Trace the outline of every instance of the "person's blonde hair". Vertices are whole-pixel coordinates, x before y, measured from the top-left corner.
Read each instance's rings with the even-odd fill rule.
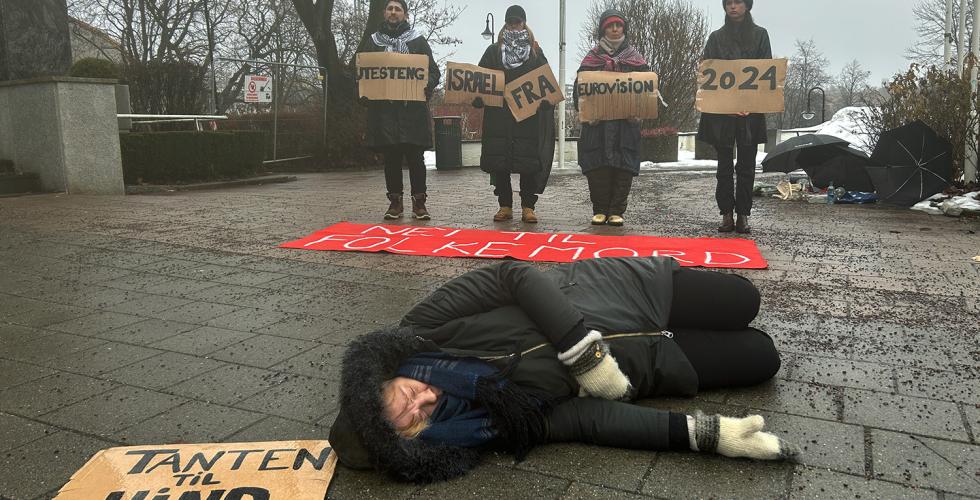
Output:
[[[416,439],[430,424],[429,419],[428,418],[401,430],[395,428],[395,431],[402,437],[408,439]],[[383,403],[386,405],[390,403],[389,398],[383,396],[387,388],[394,379],[390,379],[383,382],[381,387],[383,398]]]

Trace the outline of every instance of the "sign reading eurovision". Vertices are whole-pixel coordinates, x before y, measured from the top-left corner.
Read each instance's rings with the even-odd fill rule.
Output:
[[[554,105],[564,101],[565,97],[549,65],[547,64],[508,83],[505,89],[505,100],[517,122],[524,121],[536,113],[542,102],[546,101]]]
[[[142,499],[203,500],[268,500],[279,499],[302,500],[323,500],[336,468],[337,458],[328,441],[286,441],[278,442],[189,444],[119,447],[98,451],[56,494],[55,500],[119,500]]]
[[[763,269],[769,266],[752,240],[724,238],[666,238],[643,236],[607,236],[475,230],[434,227],[358,224],[341,222],[299,240],[280,245],[281,248],[339,251],[380,252],[408,255],[459,258],[487,258],[491,259],[512,258],[525,261],[568,262],[593,258],[659,256],[673,257],[681,266],[724,268]]]
[[[580,121],[584,123],[600,120],[635,119],[653,119],[657,117],[659,100],[658,91],[658,75],[653,72],[636,72],[628,73],[597,71],[588,71],[579,73],[576,89],[579,97]]]
[[[374,100],[415,101],[426,101],[424,90],[428,82],[428,56],[416,54],[405,54],[385,52],[375,53],[358,53],[356,57],[359,96]]]
[[[758,113],[775,113],[784,111],[784,89],[788,63],[787,59],[757,59],[727,60],[707,59],[700,63],[696,99],[696,110],[703,112],[721,114],[731,114],[743,112]]]
[[[474,99],[478,97],[482,99],[485,106],[496,107],[502,107],[504,102],[505,76],[503,71],[484,68],[476,65],[451,62],[447,64],[445,86],[445,104],[471,104]]]

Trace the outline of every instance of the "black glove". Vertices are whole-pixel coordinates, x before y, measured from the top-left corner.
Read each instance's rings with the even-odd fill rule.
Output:
[[[549,101],[545,100],[543,100],[538,108],[545,111],[550,111],[554,109],[554,105]]]
[[[473,99],[472,104],[473,107],[478,109],[482,108],[486,105],[481,97],[477,97]]]
[[[358,102],[361,106],[367,107],[369,105],[370,101],[371,100],[366,97],[362,96],[363,97],[359,97]]]

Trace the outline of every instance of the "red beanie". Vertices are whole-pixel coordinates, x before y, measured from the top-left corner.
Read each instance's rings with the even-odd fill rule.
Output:
[[[617,16],[610,16],[603,21],[601,28],[603,30],[610,24],[617,22],[621,24],[625,27],[625,23],[623,19]]]

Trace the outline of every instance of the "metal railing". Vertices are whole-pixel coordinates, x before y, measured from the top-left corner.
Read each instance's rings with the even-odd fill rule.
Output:
[[[201,122],[217,121],[229,119],[224,115],[163,115],[141,114],[117,114],[117,118],[135,120],[131,123],[137,124],[160,123],[193,122],[196,131],[204,131]]]

